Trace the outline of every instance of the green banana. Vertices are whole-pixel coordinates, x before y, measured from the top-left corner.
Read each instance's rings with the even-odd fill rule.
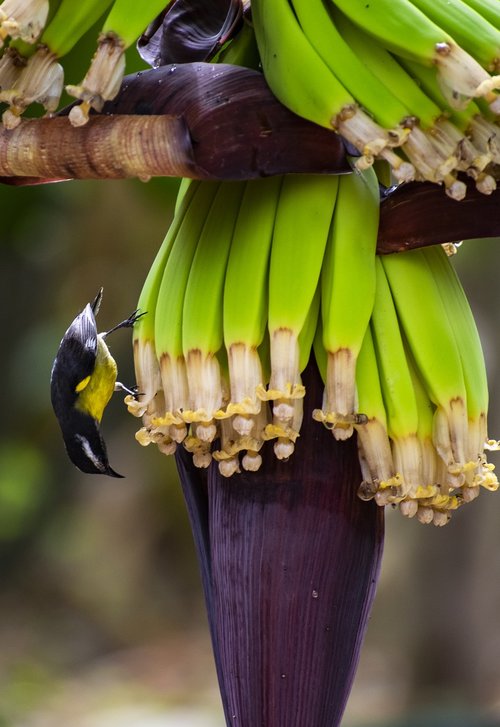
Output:
[[[173,453],[176,445],[161,427],[153,426],[152,421],[165,413],[165,402],[162,389],[160,370],[156,353],[155,336],[155,314],[159,290],[165,267],[176,237],[187,213],[195,192],[199,186],[200,182],[192,182],[183,195],[168,232],[154,260],[142,289],[138,303],[138,310],[145,313],[134,326],[133,337],[134,361],[138,395],[134,396],[129,395],[124,399],[129,412],[135,416],[143,418],[143,426],[136,434],[137,440],[144,446],[154,441],[164,453]]]
[[[466,4],[478,12],[490,23],[496,28],[500,28],[500,9],[497,0],[465,0]]]
[[[223,297],[225,273],[235,225],[245,185],[241,182],[224,182],[220,186],[205,220],[191,265],[185,292],[182,316],[182,344],[187,376],[189,394],[188,405],[181,411],[184,422],[194,424],[193,435],[203,442],[212,442],[218,431],[213,417],[226,403],[222,388],[221,372],[217,355],[223,344]]]
[[[304,33],[311,45],[315,49],[332,72],[357,101],[362,106],[371,114],[380,125],[394,135],[396,144],[402,143],[410,131],[406,127],[406,120],[409,114],[407,109],[390,89],[383,84],[359,58],[337,29],[333,15],[321,0],[292,0],[292,5]]]
[[[465,185],[450,173],[458,164],[458,159],[454,152],[457,144],[452,141],[445,145],[435,143],[435,129],[442,116],[441,106],[428,96],[418,84],[401,66],[392,55],[375,40],[348,19],[334,7],[333,16],[342,35],[360,60],[383,84],[392,90],[406,107],[408,116],[407,125],[412,129],[402,148],[408,158],[418,171],[421,177],[430,181],[444,181],[449,196],[460,200],[465,194]]]
[[[293,453],[295,445],[303,420],[303,398],[297,396],[290,404],[292,408],[290,419],[284,421],[278,404],[278,413],[273,413],[273,418],[271,423],[266,424],[263,433],[264,440],[275,439],[273,447],[276,458],[286,461]],[[298,336],[299,360],[299,370],[300,374],[305,369],[310,359],[314,339],[318,324],[320,305],[320,286],[319,283],[310,306],[303,326]]]
[[[478,62],[458,45],[453,38],[424,14],[409,0],[400,0],[396,3],[392,0],[372,0],[368,3],[363,0],[332,0],[352,21],[377,38],[382,45],[400,55],[417,61],[425,65],[435,65],[441,81],[452,93],[467,97],[487,95],[500,86],[500,77],[493,78],[482,68]]]
[[[486,462],[484,451],[487,440],[488,386],[486,369],[480,339],[472,312],[466,296],[456,273],[444,250],[439,245],[424,249],[424,255],[433,272],[451,328],[454,334],[462,364],[467,397],[468,437],[467,461],[474,464],[466,472],[466,485],[462,490],[463,498],[468,500],[479,493],[479,485],[495,491],[498,487],[498,481],[492,470],[492,466]]]
[[[422,250],[417,249],[400,254],[384,256],[382,262],[390,287],[400,321],[420,375],[430,398],[436,407],[434,418],[434,445],[447,466],[450,474],[450,485],[461,486],[465,480],[464,473],[470,465],[467,459],[467,397],[460,353],[448,319],[443,313],[441,296],[432,270]]]
[[[261,401],[256,394],[257,387],[264,384],[259,348],[266,334],[268,301],[268,270],[274,224],[283,177],[270,177],[248,182],[243,195],[237,219],[225,277],[223,304],[223,319],[224,341],[227,353],[230,385],[230,401],[225,410],[216,415],[220,419],[234,415],[233,428],[242,436],[250,433],[261,408]]]
[[[4,0],[0,6],[0,47],[3,43],[8,35],[13,39],[20,39],[30,44],[35,43],[41,34],[49,16],[49,0]]]
[[[418,8],[429,18],[452,35],[456,42],[487,70],[492,72],[500,70],[500,29],[489,22],[478,12],[460,0],[411,0],[412,4]]]
[[[422,470],[422,483],[403,500],[399,504],[400,512],[407,517],[412,517],[416,515],[418,520],[425,524],[431,523],[437,526],[443,526],[448,522],[451,516],[451,511],[457,509],[462,501],[452,492],[447,481],[447,474],[445,464],[438,455],[432,440],[433,431],[434,407],[430,400],[424,385],[418,373],[411,351],[405,345],[407,356],[408,366],[412,380],[418,411],[418,423],[417,434],[421,450]]]
[[[376,257],[376,286],[375,301],[371,321],[371,326],[387,420],[387,430],[392,442],[392,450],[395,474],[401,479],[401,484],[395,487],[391,485],[388,496],[391,502],[397,502],[419,487],[422,481],[422,472],[420,448],[418,437],[418,412],[416,399],[398,319],[392,295],[381,258]]]
[[[432,128],[435,122],[441,115],[441,109],[408,74],[399,64],[393,55],[374,38],[358,26],[332,5],[332,12],[334,21],[343,37],[357,57],[362,61],[380,81],[393,90],[405,105],[409,114],[415,116],[423,129]]]
[[[325,248],[334,208],[338,184],[338,176],[316,175],[291,175],[285,177],[282,184],[273,233],[269,277],[269,304],[268,325],[270,336],[271,373],[268,391],[259,386],[257,393],[261,399],[274,401],[273,412],[275,417],[286,425],[295,418],[293,400],[304,397],[304,389],[300,377],[298,336],[303,327],[317,288]]]
[[[75,4],[74,0],[62,0],[54,16],[45,29],[39,41],[48,48],[57,57],[63,57],[74,47],[77,42],[97,21],[106,11],[114,0],[85,0],[85,2]]]
[[[305,36],[292,9],[287,0],[253,0],[252,14],[255,32],[265,77],[273,92],[279,100],[297,114],[329,129],[334,129],[353,144],[363,155],[357,164],[370,165],[376,155],[388,160],[395,169],[400,169],[402,161],[389,147],[392,142],[387,132],[358,107],[353,97],[337,79]]]
[[[345,439],[352,435],[355,418],[355,388],[356,360],[368,326],[375,298],[375,261],[379,216],[379,187],[376,175],[371,168],[364,172],[340,177],[336,204],[321,274],[321,299],[323,342],[327,355],[326,383],[322,409],[313,413],[314,418],[328,425],[336,439]]]
[[[155,427],[166,427],[171,440],[180,442],[186,437],[187,428],[182,415],[182,411],[189,408],[189,395],[185,361],[183,351],[182,315],[185,292],[190,272],[190,268],[204,223],[213,203],[220,186],[219,182],[202,181],[197,185],[187,211],[180,225],[172,245],[160,284],[154,316],[156,353],[158,358],[165,401],[165,409],[162,415],[151,421]]]
[[[403,483],[401,475],[396,473],[387,429],[387,418],[379,374],[379,369],[372,336],[371,325],[366,330],[356,364],[356,382],[359,411],[363,413],[354,424],[357,435],[358,450],[363,479],[357,494],[366,501],[374,498],[380,506],[398,501],[402,498],[401,491]]]
[[[99,39],[98,47],[86,74],[80,85],[69,85],[65,88],[70,95],[81,100],[81,104],[72,108],[69,117],[72,124],[76,126],[86,124],[90,107],[100,111],[106,101],[115,97],[120,87],[125,71],[125,52],[137,39],[147,26],[165,8],[166,0],[152,0],[148,2],[136,2],[132,0],[114,0],[111,10],[104,22]]]
[[[241,28],[238,33],[224,49],[220,53],[216,62],[241,66],[251,68],[257,70],[260,64],[260,60],[254,31],[252,25],[244,19]]]
[[[112,0],[88,0],[84,3],[75,4],[74,0],[63,0],[40,37],[37,49],[28,59],[25,67],[13,85],[9,87],[3,86],[0,99],[10,104],[10,109],[4,115],[4,124],[11,128],[15,127],[19,121],[19,117],[29,105],[36,102],[40,103],[50,112],[55,111],[59,103],[64,81],[64,71],[58,60],[70,51],[78,41],[91,27],[105,11],[107,6],[111,5]]]
[[[261,415],[261,420],[263,427],[261,431],[261,438],[266,441],[275,440],[273,447],[275,455],[279,460],[287,460],[294,452],[296,440],[299,434],[303,419],[303,396],[298,396],[288,401],[274,402],[272,421],[268,421],[269,417],[266,409],[266,418]],[[318,325],[320,304],[320,289],[318,285],[297,340],[298,348],[298,369],[301,374],[309,362]],[[285,405],[287,410],[285,418],[283,413]]]

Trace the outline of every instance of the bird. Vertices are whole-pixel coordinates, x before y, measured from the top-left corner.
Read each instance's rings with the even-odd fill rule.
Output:
[[[132,327],[146,313],[135,310],[129,317],[105,332],[98,333],[96,321],[103,295],[101,287],[93,302],[86,305],[73,321],[62,338],[52,367],[50,379],[51,403],[60,427],[68,456],[75,466],[84,473],[123,477],[110,466],[105,443],[100,430],[103,413],[114,391],[122,390],[136,397],[138,390],[128,388],[117,381],[117,365],[108,348],[106,340],[111,333],[119,329]]]

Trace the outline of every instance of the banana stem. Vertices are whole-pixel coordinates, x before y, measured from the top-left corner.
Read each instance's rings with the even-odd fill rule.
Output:
[[[14,133],[0,127],[0,149],[3,162],[0,166],[0,180],[19,185],[58,181],[62,179],[115,178],[126,176],[115,162],[117,156],[130,152],[119,133],[112,132],[132,122],[142,140],[144,159],[149,154],[148,119],[163,116],[165,125],[163,144],[176,155],[177,166],[158,165],[157,150],[141,173],[144,178],[155,176],[186,176],[202,179],[246,179],[289,173],[347,173],[351,171],[342,139],[331,130],[321,128],[295,115],[276,100],[259,72],[231,65],[202,63],[187,63],[174,66],[167,66],[126,77],[117,98],[105,104],[102,112],[109,118],[91,116],[88,133],[84,128],[68,129],[71,125],[67,118],[46,118],[20,123]],[[107,146],[101,148],[101,139],[93,135],[93,129],[103,122],[108,130]],[[82,164],[83,149],[91,157],[92,163]],[[100,162],[97,170],[92,167],[97,158]],[[129,114],[130,122],[120,119]],[[152,123],[162,126],[159,120]]]
[[[3,129],[0,133],[0,175],[56,180],[71,179],[116,179],[136,177],[146,180],[153,176],[194,176],[191,144],[186,124],[182,119],[171,116],[97,116],[85,127],[75,128],[64,118],[24,120],[12,131]]]

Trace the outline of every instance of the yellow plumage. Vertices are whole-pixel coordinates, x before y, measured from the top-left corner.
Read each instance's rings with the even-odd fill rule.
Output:
[[[97,353],[95,365],[93,373],[81,382],[76,388],[79,393],[75,406],[85,413],[90,415],[100,423],[104,410],[109,402],[114,391],[117,377],[117,365],[103,339],[102,335],[98,335],[97,342]]]

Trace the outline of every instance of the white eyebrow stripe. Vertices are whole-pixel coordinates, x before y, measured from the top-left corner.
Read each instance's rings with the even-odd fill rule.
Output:
[[[76,439],[81,443],[83,451],[86,457],[93,463],[96,468],[102,472],[106,471],[105,470],[105,466],[98,458],[93,451],[89,442],[83,435],[77,434]]]

